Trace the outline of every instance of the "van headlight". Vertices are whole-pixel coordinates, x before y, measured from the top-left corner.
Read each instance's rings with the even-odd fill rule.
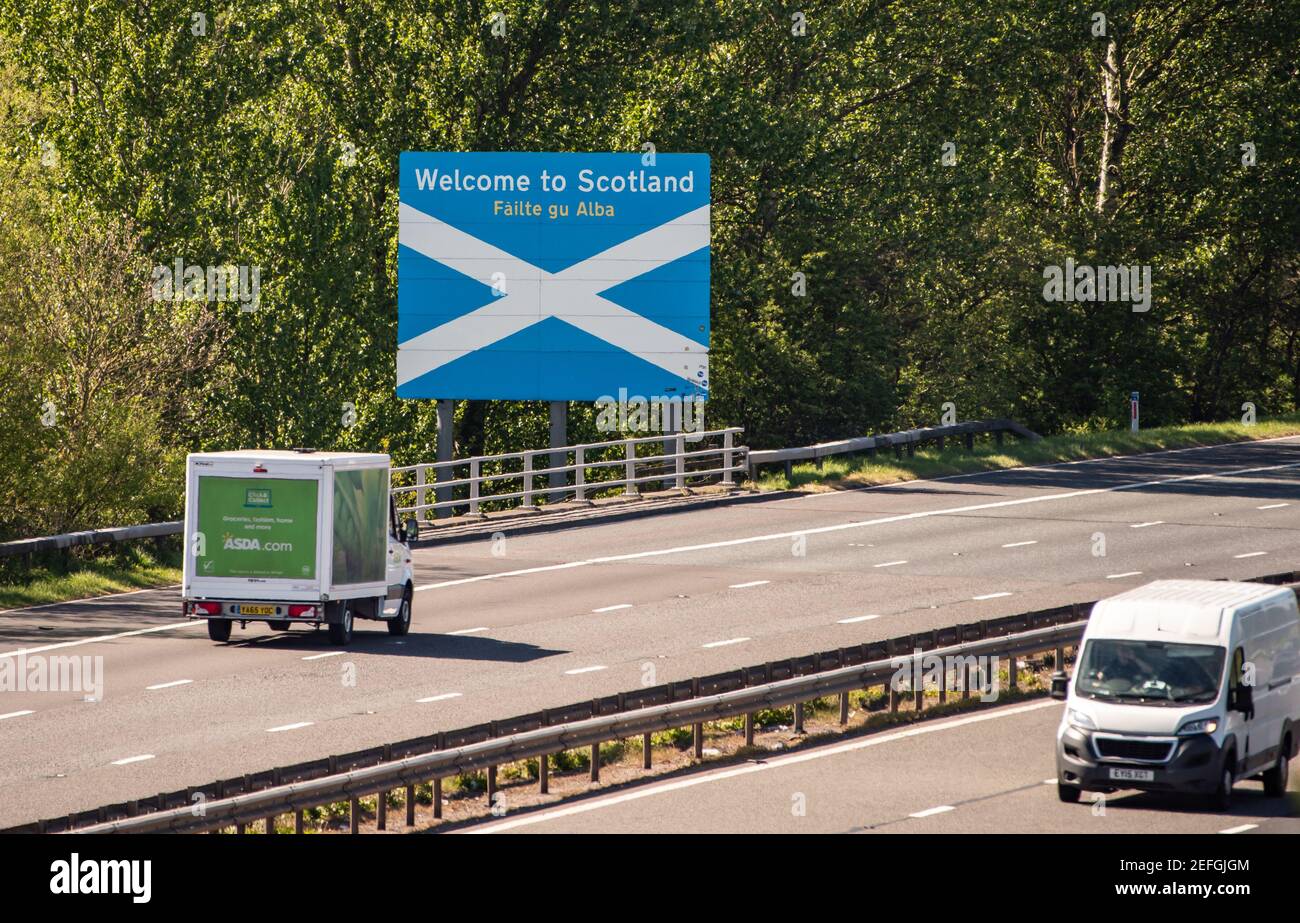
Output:
[[[1096,730],[1097,726],[1090,716],[1079,710],[1071,708],[1068,712],[1068,722],[1073,726],[1082,730]]]
[[[1178,731],[1178,736],[1201,734],[1212,734],[1217,730],[1219,723],[1217,718],[1211,717],[1187,722],[1180,727]]]

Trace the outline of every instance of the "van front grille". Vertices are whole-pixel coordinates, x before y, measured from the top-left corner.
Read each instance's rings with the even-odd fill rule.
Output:
[[[1103,758],[1133,760],[1148,762],[1165,762],[1171,754],[1174,743],[1166,740],[1151,740],[1095,736],[1094,740],[1098,755]]]

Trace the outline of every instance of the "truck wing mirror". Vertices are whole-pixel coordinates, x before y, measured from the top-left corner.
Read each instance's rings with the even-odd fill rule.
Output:
[[[419,538],[419,523],[417,519],[413,517],[406,520],[403,525],[401,539],[402,537],[403,544]]]
[[[1050,692],[1051,698],[1059,700],[1065,700],[1068,696],[1068,691],[1069,677],[1064,671],[1057,671],[1052,674],[1051,679],[1051,688]]]

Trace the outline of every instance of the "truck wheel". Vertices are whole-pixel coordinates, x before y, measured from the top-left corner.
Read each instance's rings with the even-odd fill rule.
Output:
[[[409,587],[404,591],[398,614],[387,621],[388,630],[391,635],[398,636],[406,635],[409,631],[411,620],[411,591]]]
[[[208,619],[207,624],[208,634],[210,639],[215,642],[228,642],[230,638],[233,624],[230,620],[224,619]]]
[[[1263,774],[1263,780],[1265,794],[1271,797],[1282,797],[1286,795],[1289,771],[1289,762],[1290,742],[1289,738],[1283,741],[1282,748],[1275,765]]]
[[[291,628],[291,622],[287,620],[275,620],[268,623],[271,628],[277,631],[289,631]]]
[[[1057,791],[1059,800],[1064,803],[1075,804],[1079,802],[1081,798],[1082,790],[1078,786],[1068,785],[1058,781],[1057,786]]]
[[[1233,768],[1232,757],[1231,754],[1222,767],[1220,781],[1215,791],[1210,797],[1210,804],[1213,809],[1219,812],[1226,812],[1231,809],[1233,780]]]
[[[329,640],[333,645],[346,645],[351,642],[353,625],[353,614],[350,602],[344,601],[342,605],[342,620],[338,623],[332,623],[328,625]]]

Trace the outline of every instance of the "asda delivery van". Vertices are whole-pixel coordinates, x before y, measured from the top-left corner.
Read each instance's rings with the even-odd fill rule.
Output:
[[[1081,791],[1145,790],[1204,794],[1220,809],[1228,807],[1234,782],[1259,777],[1267,794],[1279,797],[1286,791],[1289,765],[1300,743],[1300,622],[1294,590],[1267,585],[1226,581],[1161,580],[1096,603],[1086,628],[1072,679],[1058,673],[1053,679],[1053,696],[1068,702],[1057,735],[1057,779],[1061,801],[1078,802]]]
[[[331,643],[347,644],[356,618],[382,620],[391,634],[405,635],[410,627],[413,584],[407,525],[398,524],[389,491],[390,464],[388,455],[304,450],[250,450],[191,454],[187,457],[183,605],[186,617],[206,619],[211,639],[228,642],[234,623],[266,622],[279,631],[298,625],[327,626]]]

